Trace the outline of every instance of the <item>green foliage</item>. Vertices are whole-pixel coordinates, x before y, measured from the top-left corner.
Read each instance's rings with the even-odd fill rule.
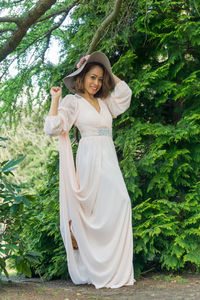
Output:
[[[191,268],[198,270],[200,266],[199,211],[199,193],[200,173],[199,160],[200,154],[199,139],[200,135],[199,118],[199,75],[200,69],[198,47],[200,41],[199,34],[199,23],[198,12],[189,1],[185,2],[177,1],[172,4],[167,1],[149,1],[146,14],[141,14],[135,22],[137,32],[133,41],[135,48],[133,52],[127,51],[123,56],[129,70],[134,62],[134,68],[129,81],[133,92],[132,108],[115,123],[115,142],[123,171],[126,183],[130,193],[133,205],[133,220],[135,263],[140,271],[150,262],[159,264],[163,268],[169,270],[179,270]],[[119,68],[122,56],[114,66]],[[139,39],[139,34],[143,35],[143,41]]]
[[[33,265],[32,268],[33,274],[40,275],[47,279],[62,277],[60,278],[67,278],[68,276],[66,258],[66,253],[60,233],[59,222],[59,210],[58,173],[58,152],[53,151],[53,152],[49,154],[47,167],[45,176],[37,187],[36,185],[36,193],[32,200],[32,206],[26,213],[26,219],[27,221],[23,229],[23,236],[29,250],[40,252],[42,256],[40,263]]]
[[[124,1],[119,18],[103,34],[97,47],[108,55],[113,66],[113,72],[128,83],[133,92],[131,108],[114,122],[114,136],[117,153],[133,206],[133,223],[135,266],[137,274],[152,264],[167,270],[199,270],[200,262],[200,238],[199,234],[200,218],[199,200],[200,196],[200,128],[199,124],[200,116],[199,102],[200,96],[200,57],[199,53],[200,37],[199,33],[200,23],[199,15],[200,5],[198,1],[141,0],[137,1]],[[48,109],[50,101],[47,95],[51,85],[60,85],[62,78],[73,70],[80,57],[85,54],[94,33],[112,7],[114,1],[101,1],[97,0],[76,6],[70,14],[71,23],[54,31],[53,35],[61,45],[59,66],[54,66],[45,60],[42,64],[40,59],[46,45],[46,39],[39,39],[28,51],[38,48],[34,63],[27,65],[27,53],[21,56],[18,61],[19,73],[12,78],[6,77],[1,86],[1,110],[6,120],[9,116],[16,124],[22,110],[30,114],[35,104],[40,108],[39,112],[40,118]],[[48,165],[42,164],[42,173],[43,177],[36,187],[32,201],[32,209],[26,212],[28,221],[23,230],[23,235],[26,239],[27,251],[39,251],[42,255],[42,262],[32,269],[48,278],[63,276],[66,272],[65,254],[58,227],[58,153],[51,152]],[[49,24],[49,20],[31,29],[27,37],[16,51],[15,56],[25,50],[30,38],[31,42],[40,32],[44,33]],[[22,87],[26,91],[27,105],[23,107],[22,100]],[[65,1],[58,1],[56,5],[61,9]],[[33,88],[36,81],[38,85],[38,92]],[[14,109],[16,114],[10,114]],[[68,93],[64,87],[63,92]]]
[[[173,274],[167,275],[162,274],[160,275],[151,277],[155,280],[162,280],[166,282],[184,283],[187,283],[188,281],[189,280],[185,279],[178,275],[176,276],[171,275]]]
[[[65,251],[60,234],[59,225],[59,210],[58,187],[58,152],[52,149],[58,148],[55,139],[50,139],[43,131],[43,121],[35,117],[31,119],[23,117],[17,128],[4,127],[2,130],[3,135],[7,134],[6,151],[0,153],[1,160],[7,160],[20,150],[22,154],[27,154],[26,159],[19,164],[18,171],[15,175],[15,179],[18,183],[27,180],[19,185],[30,194],[25,196],[29,202],[29,206],[23,206],[23,214],[19,216],[22,226],[11,229],[15,235],[20,235],[21,247],[23,247],[24,254],[12,257],[12,265],[20,274],[22,269],[27,270],[25,275],[30,276],[39,275],[49,279],[55,277],[64,277],[68,276]],[[34,256],[30,257],[30,253],[38,253],[38,257]],[[24,262],[27,261],[28,267]]]
[[[27,189],[29,194],[31,193],[35,193],[35,186],[40,186],[44,183],[39,180],[46,175],[45,169],[48,155],[52,150],[58,147],[58,142],[54,139],[50,139],[43,131],[43,119],[39,118],[35,115],[31,118],[24,115],[21,118],[20,122],[16,129],[13,125],[11,128],[8,125],[1,128],[1,132],[3,136],[7,136],[6,151],[0,151],[0,160],[10,160],[14,157],[16,153],[21,153],[22,156],[26,156],[26,159],[19,164],[17,172],[15,174],[15,178],[16,182],[21,184]]]
[[[24,215],[24,211],[25,207],[30,208],[30,203],[27,197],[23,195],[20,186],[12,182],[11,176],[14,176],[13,172],[17,167],[18,164],[23,161],[25,157],[21,157],[18,159],[12,159],[9,161],[4,161],[0,163],[0,235],[1,239],[0,244],[0,278],[3,272],[8,278],[9,276],[7,269],[7,265],[6,263],[9,259],[13,261],[13,264],[16,268],[18,272],[23,273],[27,276],[31,277],[31,273],[30,264],[33,262],[39,262],[40,253],[35,252],[31,252],[26,250],[23,244],[23,240],[20,235],[20,233],[22,230]],[[1,141],[6,139],[1,138]]]

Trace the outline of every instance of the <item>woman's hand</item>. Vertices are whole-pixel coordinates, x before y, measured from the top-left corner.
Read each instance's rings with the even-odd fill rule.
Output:
[[[60,87],[52,87],[50,91],[50,92],[52,96],[52,98],[59,100],[62,96],[62,88]]]
[[[50,91],[51,95],[52,95],[52,99],[49,113],[48,115],[50,116],[54,116],[58,114],[58,110],[59,100],[62,96],[62,88],[60,87],[52,87]]]
[[[121,79],[112,73],[115,83],[116,84],[121,81]]]

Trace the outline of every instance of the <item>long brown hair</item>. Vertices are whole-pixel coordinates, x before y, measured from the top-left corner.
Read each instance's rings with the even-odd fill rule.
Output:
[[[92,67],[97,66],[101,67],[103,70],[103,80],[101,88],[94,96],[94,97],[99,98],[106,98],[108,95],[111,88],[111,80],[110,76],[108,72],[103,65],[97,62],[93,62],[86,64],[86,65],[80,74],[77,75],[74,80],[75,82],[75,88],[76,92],[84,93],[84,83],[85,75],[89,72]]]

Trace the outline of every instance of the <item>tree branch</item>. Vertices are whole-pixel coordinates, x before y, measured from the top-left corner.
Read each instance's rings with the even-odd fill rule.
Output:
[[[50,18],[58,15],[64,13],[62,12],[67,12],[65,11],[69,9],[64,8],[60,10],[59,10],[48,15],[44,17],[39,19],[37,22],[41,22],[46,20]],[[78,0],[77,2],[79,2]]]
[[[116,19],[120,11],[120,10],[123,0],[116,0],[114,8],[110,15],[104,20],[97,30],[94,36],[93,37],[88,50],[87,53],[87,54],[91,54],[95,49],[97,45],[99,42],[101,36],[104,31],[105,31],[106,27],[108,27],[112,21]]]
[[[47,36],[47,40],[45,48],[42,54],[42,55],[41,59],[43,63],[44,62],[45,54],[47,50],[49,47],[51,35],[51,33],[48,33]]]
[[[18,56],[15,56],[9,63],[7,67],[3,72],[1,75],[0,79],[0,83],[1,81],[6,73],[7,73],[7,71],[17,58],[17,57],[21,55],[26,52],[27,49],[31,46],[38,41],[38,42],[42,41],[42,40],[46,34],[41,37],[38,37],[34,39],[31,43],[26,46],[25,49],[22,50],[18,55]]]
[[[47,37],[46,47],[45,48],[42,55],[42,61],[44,61],[44,57],[46,52],[49,47],[50,40],[52,32],[61,26],[62,22],[63,23],[69,12],[72,7],[70,6],[66,11],[65,13],[56,25],[46,32],[45,36]]]
[[[18,0],[11,2],[11,4],[17,4],[24,1],[25,0]]]
[[[35,6],[22,18],[18,18],[20,19],[20,24],[18,24],[18,27],[7,41],[0,49],[0,62],[4,60],[11,52],[15,50],[20,43],[23,38],[26,34],[26,33],[30,26],[34,24],[52,5],[56,3],[56,0],[39,0]]]
[[[68,13],[71,9],[73,7],[81,2],[81,0],[75,0],[70,7],[61,9],[50,14],[44,17],[39,19],[37,22],[41,22],[50,18],[58,15],[64,13]]]
[[[4,22],[12,23],[16,23],[18,26],[20,23],[20,18],[12,17],[0,17],[0,23],[6,23]]]
[[[60,27],[60,26],[64,21],[67,16],[67,15],[71,9],[74,5],[72,4],[66,11],[65,13],[56,25],[44,33],[43,32],[42,36],[36,37],[31,43],[27,45],[25,49],[18,54],[18,56],[19,56],[24,53],[25,53],[27,49],[35,43],[38,42],[42,41],[46,36],[47,38],[47,40],[45,50],[43,51],[42,58],[42,62],[44,59],[45,53],[49,46],[51,35],[53,31]],[[2,74],[0,78],[0,82],[1,81],[7,71],[6,69]],[[16,56],[10,63],[8,67],[9,68],[13,62],[18,58]],[[78,2],[81,0],[77,1],[77,0],[74,2]]]

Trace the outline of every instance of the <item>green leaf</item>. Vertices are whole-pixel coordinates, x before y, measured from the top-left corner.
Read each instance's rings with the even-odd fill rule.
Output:
[[[11,171],[12,170],[13,170],[18,167],[13,167],[18,164],[25,159],[26,156],[24,156],[16,160],[13,159],[10,161],[5,165],[4,166],[2,169],[2,172],[6,173]]]

